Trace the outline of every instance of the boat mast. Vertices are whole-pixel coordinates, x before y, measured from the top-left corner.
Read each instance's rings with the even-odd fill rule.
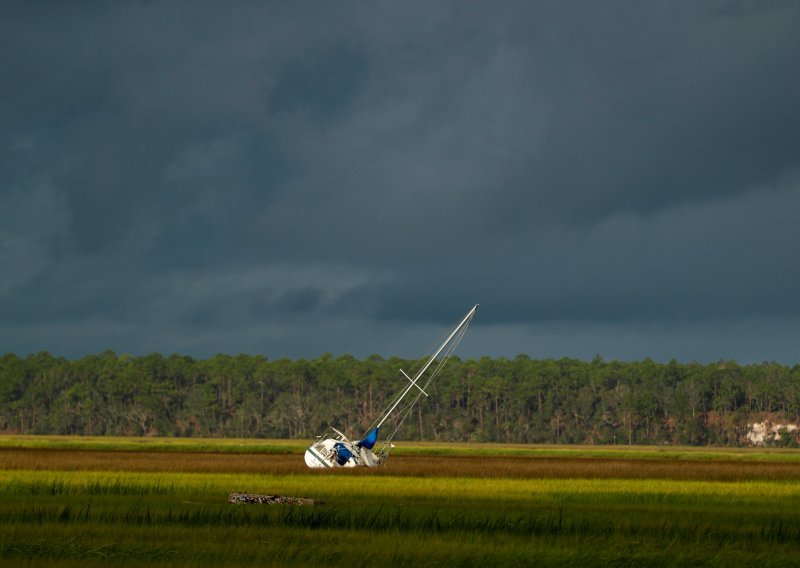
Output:
[[[465,325],[467,324],[476,311],[478,303],[472,308],[458,325],[454,329],[444,342],[439,347],[417,374],[391,407],[391,408],[384,413],[383,417],[374,428],[380,428],[399,404],[405,397],[408,392],[414,387],[419,379],[438,356]]]

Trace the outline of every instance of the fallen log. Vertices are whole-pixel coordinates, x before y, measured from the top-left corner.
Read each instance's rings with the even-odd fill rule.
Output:
[[[268,495],[245,493],[231,493],[228,498],[228,503],[233,504],[257,504],[280,505],[290,505],[309,506],[322,505],[325,501],[301,497],[294,497],[275,495]]]

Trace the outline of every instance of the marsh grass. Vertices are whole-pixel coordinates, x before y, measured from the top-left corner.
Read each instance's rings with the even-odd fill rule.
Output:
[[[361,563],[400,566],[443,565],[473,566],[556,565],[562,566],[645,565],[770,566],[796,564],[800,551],[800,468],[792,460],[634,459],[610,455],[604,457],[489,455],[396,456],[381,470],[307,471],[298,454],[278,454],[196,451],[23,448],[6,446],[0,453],[0,566],[76,566],[113,565],[134,566],[259,565],[274,566]],[[316,507],[228,506],[227,494],[237,491],[320,498],[327,504]]]
[[[48,449],[55,450],[87,450],[162,452],[176,453],[177,452],[252,453],[275,454],[302,453],[308,445],[307,441],[294,440],[214,438],[134,437],[93,436],[49,436],[27,435],[0,435],[0,448]]]
[[[703,481],[783,480],[800,480],[800,464],[788,461],[664,460],[609,458],[490,456],[393,456],[385,466],[377,470],[323,471],[309,471],[298,454],[246,454],[242,453],[180,452],[176,454],[169,452],[0,448],[0,465],[6,470],[104,471],[198,473],[252,473],[286,475],[341,475],[347,477],[390,477],[401,476],[424,477],[434,476],[460,478],[469,477],[515,478],[664,479],[677,479]]]
[[[662,446],[609,446],[497,444],[398,441],[392,456],[466,457],[470,458],[483,457],[558,458],[629,460],[694,461],[785,462],[800,463],[800,450],[787,448]],[[30,449],[144,452],[222,453],[231,454],[301,455],[312,440],[209,438],[74,436],[4,435],[0,436],[0,449]]]
[[[0,471],[0,495],[167,495],[188,496],[220,494],[224,496],[233,491],[272,493],[288,492],[321,499],[372,500],[391,497],[408,498],[427,498],[437,501],[486,499],[494,502],[515,501],[532,496],[568,495],[575,498],[587,494],[599,499],[611,495],[614,499],[667,498],[683,498],[701,499],[706,503],[715,499],[775,499],[783,501],[800,500],[800,484],[795,480],[754,480],[729,482],[691,481],[672,479],[509,478],[433,476],[423,477],[350,475],[346,472],[291,474],[241,474],[169,473],[70,471]]]

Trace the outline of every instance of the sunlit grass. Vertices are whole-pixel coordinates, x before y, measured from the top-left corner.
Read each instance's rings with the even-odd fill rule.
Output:
[[[800,449],[750,447],[744,448],[673,446],[602,446],[495,444],[399,441],[392,453],[397,456],[531,457],[621,459],[629,460],[746,461],[777,461],[800,462]],[[207,438],[71,436],[0,435],[0,448],[89,450],[163,452],[189,452],[277,454],[302,454],[312,440]]]
[[[302,453],[308,445],[308,441],[271,439],[193,438],[156,437],[66,436],[0,435],[0,448],[54,449],[79,450],[193,452],[260,453],[275,454]]]
[[[631,457],[613,448],[596,456],[591,448],[554,448],[556,456],[539,453],[547,450],[512,446],[458,446],[414,445],[378,470],[307,470],[301,460],[305,443],[287,442],[283,453],[226,451],[241,441],[203,440],[195,451],[182,440],[174,451],[163,444],[126,449],[138,439],[107,440],[55,439],[44,445],[20,447],[20,438],[4,437],[0,446],[0,566],[53,565],[193,566],[206,564],[244,566],[350,565],[354,562],[398,566],[629,565],[786,566],[800,558],[800,471],[793,453],[754,452],[744,459],[723,451],[708,459],[691,450],[666,459]],[[227,496],[236,491],[314,498],[326,504],[314,507],[228,505]],[[788,455],[787,462],[769,458]],[[642,456],[659,450],[644,448]]]
[[[800,483],[796,481],[753,481],[724,483],[676,480],[588,479],[511,479],[432,477],[423,478],[383,476],[369,480],[361,476],[333,475],[287,475],[97,472],[0,471],[0,495],[132,495],[145,496],[170,494],[179,497],[216,496],[222,503],[229,493],[237,491],[303,496],[342,503],[363,502],[384,503],[386,499],[428,500],[437,503],[452,501],[484,501],[517,503],[591,499],[601,503],[611,500],[630,502],[702,502],[707,504],[719,501],[740,500],[775,501],[776,506],[800,504]]]

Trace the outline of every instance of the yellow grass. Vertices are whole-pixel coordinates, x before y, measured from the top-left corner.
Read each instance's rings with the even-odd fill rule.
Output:
[[[800,499],[800,481],[753,481],[720,483],[703,481],[606,479],[519,479],[381,476],[374,484],[362,476],[330,475],[286,475],[176,473],[149,473],[86,471],[42,471],[30,470],[0,471],[0,493],[10,487],[31,486],[63,486],[68,493],[90,492],[92,488],[122,486],[142,489],[163,488],[180,495],[207,494],[217,493],[221,498],[234,491],[296,495],[325,499],[337,498],[348,499],[356,496],[360,499],[408,498],[438,500],[477,498],[498,501],[523,501],[530,497],[547,495],[559,497],[589,495],[630,496],[689,496],[706,499],[747,498]]]
[[[379,469],[308,470],[301,459],[307,441],[114,439],[2,437],[0,445],[0,565],[90,565],[95,558],[107,564],[190,566],[202,564],[299,566],[312,564],[351,565],[355,546],[361,563],[384,565],[638,565],[790,565],[800,552],[800,470],[793,452],[713,450],[713,457],[703,457],[708,450],[670,449],[669,457],[652,457],[659,448],[646,448],[633,459],[630,448],[559,448],[494,445],[456,446],[411,443]],[[327,502],[321,507],[232,506],[225,502],[232,491],[316,498]]]
[[[631,460],[700,461],[716,460],[731,461],[775,461],[800,462],[800,449],[750,447],[744,448],[672,446],[622,446],[493,444],[469,443],[398,441],[392,456],[458,456],[469,457],[484,456],[622,459]],[[312,440],[209,438],[68,436],[0,435],[0,448],[150,451],[181,452],[266,453],[274,454],[302,453]]]

